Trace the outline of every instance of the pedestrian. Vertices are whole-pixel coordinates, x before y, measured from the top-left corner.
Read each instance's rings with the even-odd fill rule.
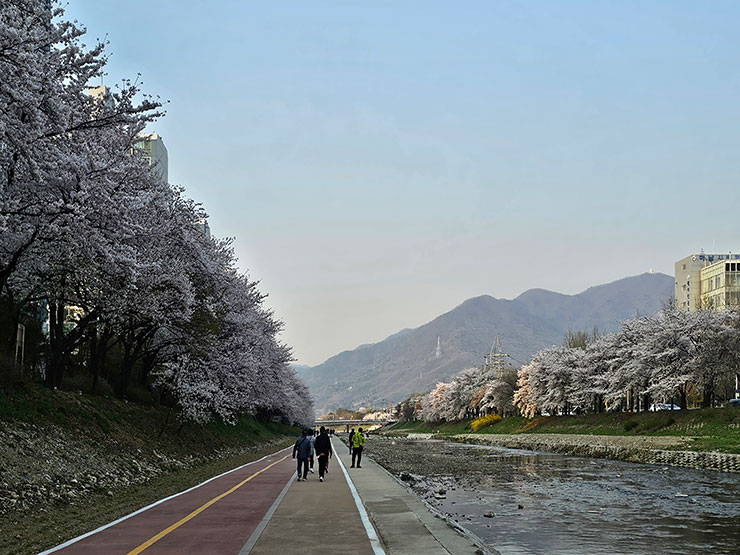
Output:
[[[356,433],[352,437],[352,461],[351,468],[358,467],[356,468],[361,468],[361,461],[363,448],[365,441],[365,437],[363,434],[363,428],[360,427]]]
[[[311,452],[309,458],[309,472],[314,474],[314,464],[315,442],[315,436],[316,432],[313,428],[310,431],[309,437],[311,444]]]
[[[353,452],[353,437],[355,434],[355,430],[353,427],[351,431],[349,434],[349,452],[351,456]]]
[[[326,429],[322,426],[319,434],[315,441],[315,450],[319,465],[319,481],[324,482],[324,476],[328,468],[328,462],[333,453],[330,437],[326,432]]]
[[[308,472],[308,458],[311,452],[311,443],[308,437],[309,429],[303,429],[301,438],[296,441],[293,450],[293,458],[297,460],[297,471],[298,477],[297,481],[306,481]]]

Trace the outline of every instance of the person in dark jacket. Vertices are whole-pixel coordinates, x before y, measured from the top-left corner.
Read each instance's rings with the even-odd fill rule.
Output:
[[[304,429],[301,438],[296,441],[293,451],[293,458],[297,460],[297,469],[298,477],[297,481],[306,481],[308,472],[308,461],[312,448],[312,443],[308,436],[308,429]]]
[[[355,429],[353,428],[349,434],[349,454],[352,455],[353,451],[353,437],[355,433]]]
[[[329,436],[326,432],[325,427],[321,426],[319,435],[315,440],[315,452],[318,459],[319,469],[319,481],[323,482],[325,473],[327,469],[329,458],[334,454]]]

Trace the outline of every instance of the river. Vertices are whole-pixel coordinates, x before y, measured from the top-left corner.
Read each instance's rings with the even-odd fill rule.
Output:
[[[504,555],[535,554],[573,554],[740,553],[740,475],[525,451],[495,447],[467,445],[434,440],[384,439],[376,436],[366,446],[368,454],[395,475],[408,483],[436,509],[477,536],[488,546]]]

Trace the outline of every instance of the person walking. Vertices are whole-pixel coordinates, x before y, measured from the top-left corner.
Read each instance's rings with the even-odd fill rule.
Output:
[[[298,477],[297,481],[306,481],[308,472],[308,458],[311,452],[311,443],[308,437],[309,430],[304,428],[301,438],[296,441],[293,450],[293,458],[297,460],[297,471]]]
[[[324,476],[327,470],[329,458],[333,455],[332,445],[329,436],[326,431],[325,427],[321,426],[319,434],[315,441],[315,452],[318,459],[319,481],[324,482]]]
[[[352,461],[351,468],[361,468],[361,463],[362,453],[365,441],[365,437],[363,434],[363,428],[360,427],[356,433],[352,437]]]
[[[311,452],[309,458],[309,472],[313,474],[315,449],[315,438],[316,430],[310,428],[309,438],[311,445]]]
[[[355,434],[355,430],[353,427],[351,431],[349,434],[349,452],[351,456],[353,452],[353,437]]]

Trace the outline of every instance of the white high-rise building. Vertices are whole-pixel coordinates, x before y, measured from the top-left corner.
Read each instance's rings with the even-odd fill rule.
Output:
[[[107,109],[112,109],[114,106],[114,102],[112,94],[109,87],[102,85],[96,86],[89,86],[88,89],[89,94],[98,101],[99,101],[102,106]]]
[[[211,239],[211,234],[209,225],[207,219],[203,219],[196,222],[195,221],[195,225],[207,238]]]
[[[168,182],[168,153],[161,136],[155,133],[149,134],[140,134],[134,144],[134,148],[141,153],[143,157],[154,169],[164,182]],[[88,93],[94,98],[106,109],[112,109],[114,106],[114,100],[110,88],[104,85],[88,86]]]
[[[161,136],[155,133],[149,134],[142,134],[137,137],[137,142],[133,145],[137,151],[141,152],[143,156],[160,176],[163,181],[168,182],[168,153]]]

